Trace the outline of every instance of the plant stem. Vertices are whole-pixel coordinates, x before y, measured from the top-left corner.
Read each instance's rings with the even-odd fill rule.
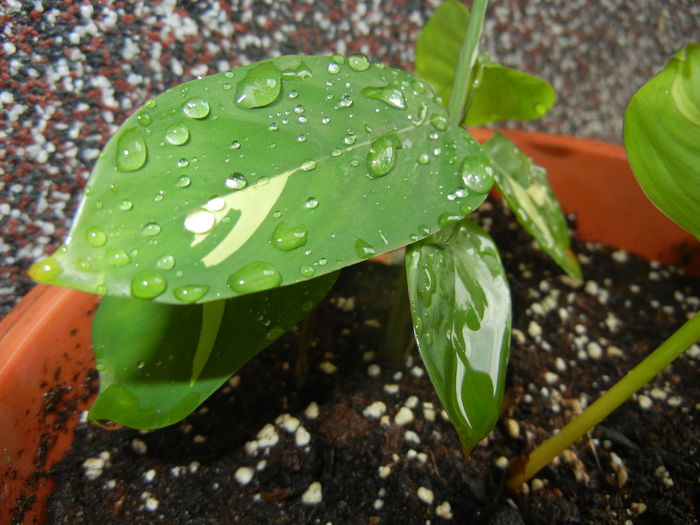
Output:
[[[408,292],[406,271],[405,264],[401,264],[401,272],[398,277],[391,310],[389,315],[383,348],[383,356],[390,364],[396,368],[400,368],[405,362],[410,345],[412,334],[410,329],[412,322]]]
[[[467,29],[461,47],[450,98],[448,105],[448,116],[451,121],[457,124],[461,123],[467,108],[465,107],[472,85],[476,60],[478,53],[478,44],[483,28],[483,24],[488,0],[474,0],[470,14]]]
[[[512,491],[516,491],[542,468],[584,434],[596,425],[637,391],[700,338],[700,312],[696,312],[693,317],[609,390],[558,433],[551,437],[531,453],[523,464],[517,461],[511,463],[513,469],[506,483],[507,488]]]

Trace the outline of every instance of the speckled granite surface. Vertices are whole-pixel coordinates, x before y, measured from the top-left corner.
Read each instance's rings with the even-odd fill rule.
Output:
[[[424,21],[439,3],[411,0],[317,1],[290,2],[237,0],[226,2],[183,1],[141,2],[119,1],[29,1],[3,0],[0,4],[0,192],[0,316],[4,315],[33,285],[23,274],[34,259],[54,249],[65,235],[81,191],[100,150],[120,122],[149,97],[183,81],[268,57],[293,53],[324,54],[362,52],[389,65],[412,69],[413,47]],[[500,62],[540,75],[552,83],[560,96],[554,110],[539,122],[513,126],[620,142],[622,113],[631,94],[685,42],[700,40],[700,3],[695,0],[661,1],[512,0],[491,2],[483,46]]]

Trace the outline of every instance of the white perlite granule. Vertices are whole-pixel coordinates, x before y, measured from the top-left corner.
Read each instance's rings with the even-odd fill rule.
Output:
[[[304,504],[313,505],[320,503],[322,500],[322,485],[318,482],[312,482],[303,494],[301,499]]]

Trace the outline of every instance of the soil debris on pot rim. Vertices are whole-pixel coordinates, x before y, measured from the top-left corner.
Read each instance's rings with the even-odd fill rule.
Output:
[[[529,483],[520,495],[510,496],[501,489],[508,459],[524,454],[572,418],[667,337],[699,306],[700,284],[675,270],[594,244],[574,242],[587,281],[577,287],[537,250],[511,217],[506,222],[500,204],[486,205],[479,218],[500,246],[514,296],[513,339],[503,414],[492,434],[465,459],[415,349],[401,370],[389,369],[376,357],[398,269],[364,263],[344,271],[329,298],[316,309],[306,382],[300,382],[296,373],[297,332],[288,334],[248,364],[196,412],[179,424],[150,433],[128,429],[109,431],[87,424],[79,425],[71,453],[53,469],[58,489],[49,499],[50,523],[417,523],[697,523],[700,430],[696,421],[700,387],[696,381],[700,351],[698,344]]]

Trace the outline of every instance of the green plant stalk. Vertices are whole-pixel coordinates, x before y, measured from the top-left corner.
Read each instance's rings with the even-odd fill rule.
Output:
[[[464,115],[468,109],[465,105],[469,98],[478,50],[478,44],[482,31],[488,0],[474,0],[470,14],[467,28],[460,52],[457,68],[448,105],[448,117],[452,122],[459,124],[463,121]]]
[[[466,104],[470,97],[471,86],[475,71],[475,65],[478,52],[478,44],[482,31],[488,0],[474,0],[467,28],[460,51],[459,60],[448,106],[448,119],[460,125],[467,109]],[[405,327],[412,323],[407,288],[405,266],[399,278],[399,287],[396,292],[390,314],[385,337],[385,342],[382,353],[385,359],[394,366],[400,367],[405,359],[410,337],[406,337]]]
[[[382,353],[384,358],[395,368],[400,368],[405,362],[410,346],[411,338],[413,337],[412,326],[412,319],[411,315],[407,284],[406,268],[403,263],[401,266],[401,272],[398,277],[391,310],[388,319],[384,345]]]
[[[700,312],[696,312],[694,316],[601,397],[581,414],[568,424],[558,433],[547,440],[530,454],[524,464],[517,460],[511,463],[511,473],[506,483],[508,489],[515,492],[542,468],[617,408],[700,338]]]

